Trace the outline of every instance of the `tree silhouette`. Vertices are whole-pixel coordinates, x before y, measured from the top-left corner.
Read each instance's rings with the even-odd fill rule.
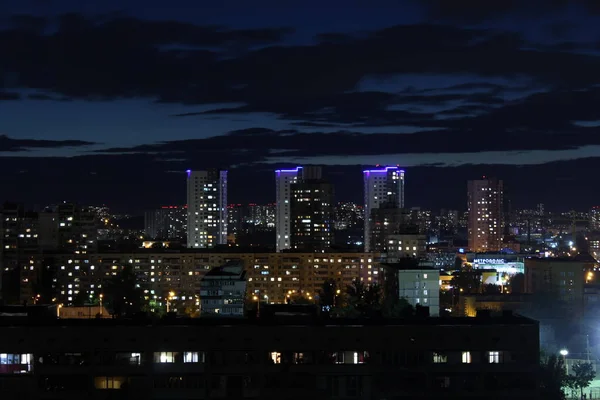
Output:
[[[88,303],[89,298],[86,291],[82,290],[80,290],[75,296],[73,299],[73,305],[79,307],[83,306],[87,303]]]
[[[125,265],[118,274],[110,278],[105,287],[106,305],[111,308],[115,317],[120,317],[127,314],[132,314],[140,311],[142,307],[142,291],[137,287],[135,274],[131,265]]]
[[[57,270],[56,259],[53,257],[45,257],[42,262],[42,266],[39,271],[37,279],[33,287],[36,296],[39,295],[36,301],[40,304],[50,304],[54,302],[57,296],[56,280]]]
[[[570,375],[568,379],[572,381],[572,386],[576,389],[578,388],[580,391],[581,398],[583,398],[583,389],[588,387],[594,379],[596,375],[592,364],[587,362],[583,363],[578,362],[572,366],[573,375]]]
[[[540,362],[540,390],[541,398],[549,400],[563,400],[565,397],[563,388],[568,386],[566,370],[563,360],[555,355],[551,355]]]
[[[484,285],[483,290],[484,293],[487,294],[500,294],[501,292],[500,286],[491,283],[489,284]]]
[[[525,293],[525,278],[523,273],[517,273],[510,278],[509,283],[511,293],[520,294]]]
[[[336,303],[339,304],[339,302],[336,302],[338,295],[338,289],[336,281],[332,279],[327,279],[323,284],[319,292],[319,303],[321,307],[332,307],[336,306]]]

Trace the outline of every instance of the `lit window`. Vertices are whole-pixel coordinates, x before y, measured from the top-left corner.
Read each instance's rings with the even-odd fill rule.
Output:
[[[440,353],[434,352],[433,355],[433,363],[446,363],[447,361],[447,355]]]
[[[471,357],[471,353],[467,351],[468,352],[462,352],[462,363],[465,363],[470,364],[472,361]]]
[[[501,355],[499,351],[490,351],[488,354],[488,359],[490,364],[496,364],[501,363]]]
[[[94,377],[94,384],[96,389],[120,389],[122,385],[127,382],[127,378],[123,377]]]
[[[154,356],[155,363],[173,363],[175,362],[175,358],[177,353],[171,352],[155,352],[155,358]]]
[[[195,363],[204,362],[204,353],[200,352],[184,352],[184,363]]]
[[[280,364],[281,362],[281,353],[279,352],[271,352],[270,354],[270,358],[274,364]]]

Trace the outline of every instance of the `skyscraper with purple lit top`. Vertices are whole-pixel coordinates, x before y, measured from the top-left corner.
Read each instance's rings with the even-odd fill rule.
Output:
[[[371,229],[371,216],[372,210],[377,209],[384,204],[396,208],[404,208],[404,195],[405,171],[396,166],[388,166],[363,171],[364,179],[364,234],[365,252],[371,251],[370,235]]]
[[[279,252],[283,250],[291,248],[291,185],[297,183],[303,179],[318,180],[322,178],[322,171],[321,167],[313,166],[301,167],[299,166],[293,169],[283,169],[275,171],[276,177],[276,251]]]

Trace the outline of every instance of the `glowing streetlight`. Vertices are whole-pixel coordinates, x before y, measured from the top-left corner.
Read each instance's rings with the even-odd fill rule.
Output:
[[[170,303],[171,299],[175,296],[175,293],[172,291],[171,290],[168,294],[167,300],[166,303],[166,310],[168,314],[170,311]]]
[[[258,295],[253,295],[253,300],[257,302],[257,318],[260,314],[260,300]]]
[[[558,352],[562,355],[563,359],[563,362],[565,367],[565,371],[567,375],[568,373],[568,366],[566,361],[566,357],[569,353],[567,349],[562,349]]]

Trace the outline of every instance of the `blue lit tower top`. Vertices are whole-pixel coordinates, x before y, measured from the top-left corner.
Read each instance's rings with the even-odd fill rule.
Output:
[[[398,208],[405,208],[404,197],[405,171],[397,166],[391,166],[381,167],[377,166],[378,168],[363,171],[364,183],[364,200],[365,236],[365,251],[370,251],[370,234],[371,228],[369,218],[373,209],[376,209],[385,204]]]

